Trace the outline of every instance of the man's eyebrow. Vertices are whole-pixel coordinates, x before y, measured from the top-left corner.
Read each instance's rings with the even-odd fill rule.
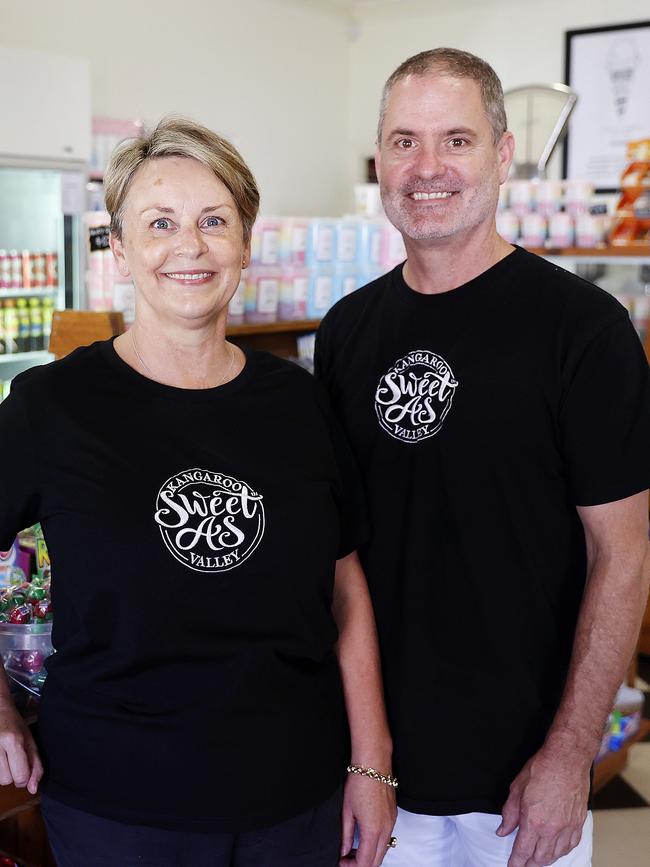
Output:
[[[448,136],[464,134],[465,135],[476,135],[476,130],[468,127],[455,127],[445,131],[444,135]],[[401,136],[413,137],[418,135],[417,131],[403,128],[395,128],[388,133],[388,137]]]
[[[392,129],[387,136],[392,137],[396,135],[411,136],[415,136],[418,134],[414,131],[400,128]]]

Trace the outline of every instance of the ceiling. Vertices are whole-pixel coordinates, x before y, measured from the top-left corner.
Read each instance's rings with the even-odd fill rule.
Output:
[[[449,7],[447,0],[310,0],[322,8],[338,13],[346,17],[361,20],[377,17],[393,17],[403,14],[429,13],[438,9],[442,12],[448,11]],[[467,6],[480,6],[484,7],[494,5],[499,0],[455,0],[454,7]]]

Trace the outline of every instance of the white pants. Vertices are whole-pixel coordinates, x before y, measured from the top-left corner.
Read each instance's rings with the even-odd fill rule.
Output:
[[[399,809],[397,821],[393,834],[399,839],[396,848],[389,850],[383,862],[383,867],[506,867],[514,842],[516,832],[504,838],[498,837],[495,832],[501,821],[501,816],[482,813],[474,813],[445,817],[416,814]],[[593,827],[592,814],[588,813],[583,829],[581,840],[577,847],[568,854],[555,862],[555,867],[591,867]]]

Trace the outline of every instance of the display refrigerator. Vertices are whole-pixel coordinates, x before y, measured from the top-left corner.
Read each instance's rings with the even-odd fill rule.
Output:
[[[53,310],[68,307],[80,307],[81,277],[84,273],[81,217],[85,185],[85,171],[81,168],[30,165],[26,167],[0,160],[0,380],[7,384],[15,374],[29,366],[49,360],[48,345]]]
[[[47,351],[53,310],[83,305],[82,291],[85,253],[82,216],[86,208],[86,188],[91,136],[90,69],[86,60],[0,45],[0,99],[10,121],[0,125],[0,396],[5,395],[11,378],[27,367],[51,360]]]

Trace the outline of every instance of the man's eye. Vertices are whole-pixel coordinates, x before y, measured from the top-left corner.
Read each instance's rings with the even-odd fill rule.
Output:
[[[412,148],[414,144],[413,140],[406,138],[397,140],[397,144],[400,149],[408,149]]]
[[[153,229],[159,229],[164,230],[170,228],[171,224],[169,220],[165,218],[157,218],[152,224]]]
[[[459,138],[453,138],[450,143],[452,147],[458,149],[458,148],[462,148],[466,143],[465,139]]]

